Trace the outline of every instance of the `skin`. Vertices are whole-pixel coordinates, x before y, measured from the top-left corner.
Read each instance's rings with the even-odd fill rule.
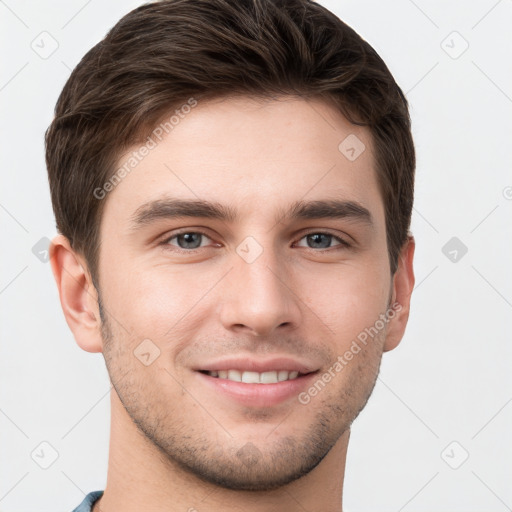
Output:
[[[350,124],[340,113],[323,101],[290,97],[262,101],[241,97],[199,103],[107,197],[101,224],[99,279],[102,310],[84,258],[73,251],[61,234],[53,240],[51,260],[64,314],[79,346],[87,352],[103,352],[111,382],[111,439],[106,490],[94,510],[155,511],[341,511],[343,479],[351,424],[366,403],[375,385],[383,352],[396,348],[405,331],[414,281],[413,266],[414,241],[411,236],[402,249],[396,274],[390,275],[383,205],[377,184],[370,131]],[[322,376],[363,330],[371,326],[396,301],[402,308],[306,406],[294,396],[269,408],[236,402],[206,386],[194,368],[231,354],[258,359],[284,355],[306,361]],[[204,218],[160,219],[134,231],[130,226],[134,213],[146,202],[167,196],[215,201],[236,210],[240,218],[233,222]],[[370,211],[373,225],[352,218],[299,220],[278,215],[293,201],[337,199],[355,201]],[[337,147],[349,134],[355,134],[367,148],[355,161],[348,160]],[[145,338],[159,348],[161,354],[147,367],[133,353]],[[263,248],[259,257],[249,264],[236,250],[249,235]],[[192,253],[181,236],[168,240],[179,229],[189,233],[204,232]],[[306,235],[315,233],[332,234],[315,245]],[[121,166],[138,144],[118,161]],[[345,248],[336,237],[353,244]]]

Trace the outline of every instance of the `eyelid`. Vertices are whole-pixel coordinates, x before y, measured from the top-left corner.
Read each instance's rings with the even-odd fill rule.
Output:
[[[303,247],[304,249],[308,249],[315,252],[324,252],[338,248],[352,248],[353,244],[344,239],[344,238],[325,229],[318,228],[316,229],[309,229],[308,231],[298,234],[298,238],[294,243],[294,245],[307,236],[313,234],[322,234],[331,236],[339,242],[339,244],[333,247],[329,247],[324,249],[317,249],[309,247]],[[208,235],[205,231],[199,228],[183,228],[172,232],[171,234],[165,236],[158,244],[165,247],[171,245],[170,240],[180,235],[180,234],[191,233],[200,234],[212,241],[213,241],[212,237]],[[173,245],[173,250],[184,253],[192,253],[198,250],[208,248],[206,247],[200,247],[192,249],[184,249]],[[218,243],[214,244],[218,247]]]
[[[208,235],[205,231],[197,228],[182,228],[184,229],[174,231],[170,234],[165,235],[164,238],[159,241],[158,244],[163,246],[170,245],[170,240],[182,234],[191,233],[200,234],[212,241],[212,237]],[[199,249],[203,249],[206,247],[201,247],[194,249],[183,249],[177,246],[173,246],[176,250],[186,252],[192,252]]]
[[[339,246],[330,247],[325,249],[317,249],[309,247],[304,247],[304,248],[312,250],[316,252],[327,251],[331,249],[335,249],[340,246],[342,247],[349,248],[353,246],[353,244],[349,242],[342,237],[338,234],[334,234],[328,230],[323,229],[312,229],[306,232],[301,233],[297,241],[298,242],[308,235],[315,234],[322,234],[331,236],[339,242]]]

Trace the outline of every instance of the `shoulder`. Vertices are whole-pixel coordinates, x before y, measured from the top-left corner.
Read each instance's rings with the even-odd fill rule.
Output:
[[[86,495],[84,499],[72,512],[91,512],[92,507],[97,500],[102,496],[104,491],[94,491]]]

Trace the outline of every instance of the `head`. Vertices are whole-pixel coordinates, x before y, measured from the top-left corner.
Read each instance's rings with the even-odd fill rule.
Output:
[[[142,433],[171,463],[205,480],[233,489],[270,489],[300,478],[320,463],[362,410],[375,384],[383,352],[398,346],[405,330],[414,278],[412,268],[414,245],[409,229],[413,199],[415,157],[406,99],[384,63],[369,44],[323,6],[304,0],[275,1],[259,0],[175,0],[147,4],[129,13],[81,60],[64,87],[46,136],[47,162],[53,207],[60,235],[53,241],[51,261],[66,318],[80,347],[91,352],[102,352],[120,404]],[[261,362],[271,379],[276,366],[300,366],[303,388],[276,402],[261,397],[242,401],[218,383],[225,380],[205,372]]]

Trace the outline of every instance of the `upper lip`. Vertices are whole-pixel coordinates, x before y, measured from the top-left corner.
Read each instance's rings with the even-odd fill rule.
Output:
[[[246,357],[233,357],[210,362],[200,366],[194,369],[201,371],[215,371],[235,369],[242,371],[251,371],[261,373],[269,371],[277,371],[282,370],[293,371],[297,371],[302,374],[310,373],[318,369],[313,364],[288,357],[279,357],[265,360]]]

